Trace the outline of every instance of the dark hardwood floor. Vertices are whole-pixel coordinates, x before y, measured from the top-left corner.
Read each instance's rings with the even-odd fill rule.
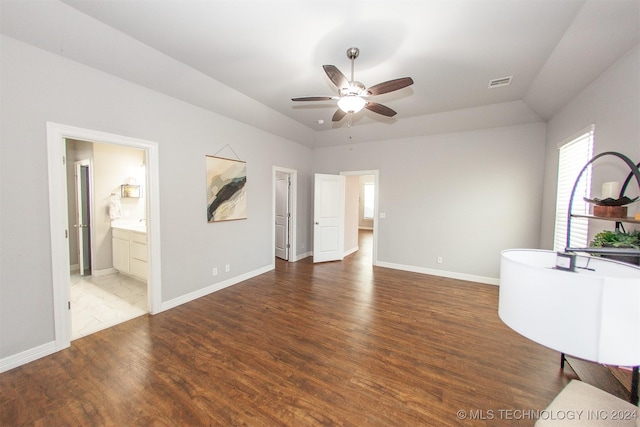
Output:
[[[498,287],[371,266],[370,233],[364,234],[361,250],[342,261],[313,265],[309,258],[295,263],[277,262],[275,270],[155,316],[143,316],[73,342],[70,348],[0,375],[0,425],[131,426],[143,425],[352,426],[533,426],[534,411],[544,409],[574,375],[570,368],[560,372],[559,354],[525,339],[504,325],[497,316]]]

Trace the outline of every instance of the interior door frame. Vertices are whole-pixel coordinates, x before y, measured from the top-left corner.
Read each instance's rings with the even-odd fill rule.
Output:
[[[91,142],[112,144],[145,150],[147,205],[147,234],[149,250],[148,305],[151,315],[161,311],[161,277],[159,177],[159,145],[155,142],[50,122],[47,122],[47,143],[50,227],[51,239],[55,350],[59,351],[70,346],[71,338],[70,287],[68,211],[66,152],[66,139],[73,139]]]
[[[378,229],[379,207],[379,170],[361,170],[357,171],[341,171],[339,175],[351,176],[374,175],[374,204],[373,227],[373,238],[372,259],[372,263],[374,266],[378,265]]]
[[[272,267],[275,268],[275,247],[276,195],[276,176],[278,172],[283,173],[288,175],[291,183],[289,194],[290,211],[291,217],[289,223],[289,240],[290,244],[288,262],[294,262],[298,260],[297,255],[296,222],[297,224],[297,170],[277,166],[273,166],[272,177],[272,240]]]

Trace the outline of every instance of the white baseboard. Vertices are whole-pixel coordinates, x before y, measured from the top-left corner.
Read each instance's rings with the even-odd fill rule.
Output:
[[[99,276],[103,276],[116,273],[118,271],[113,268],[106,268],[108,269],[95,270],[91,272],[91,275],[94,276],[98,277]],[[70,265],[70,271],[72,274],[75,273],[79,273],[80,269],[78,264],[74,264]]]
[[[294,258],[289,261],[294,262],[296,262],[300,260],[304,259],[310,256],[312,256],[312,252],[308,251],[293,257]]]
[[[253,271],[219,282],[198,290],[171,300],[162,303],[159,312],[165,311],[178,306],[202,297],[249,279],[272,270],[275,268],[275,264],[271,264]]]
[[[0,373],[4,372],[54,353],[58,350],[55,341],[50,342],[8,357],[0,359]]]
[[[92,276],[97,276],[95,277],[102,276],[103,276],[116,273],[117,271],[116,269],[112,268],[106,268],[108,269],[95,270],[91,272]]]
[[[489,277],[472,275],[463,273],[458,273],[449,271],[433,269],[400,264],[377,261],[376,265],[380,267],[419,273],[424,274],[455,279],[474,282],[499,286],[499,279]]]
[[[274,269],[276,265],[272,264],[255,270],[206,287],[193,292],[163,303],[159,312],[173,308],[204,296],[270,271]],[[378,261],[375,266],[431,275],[487,284],[494,285],[499,285],[499,279],[493,278],[446,271]],[[0,359],[0,373],[7,371],[30,362],[57,352],[55,340],[14,355]],[[297,256],[295,261],[311,256],[311,252],[306,252]],[[110,269],[100,271],[102,272]]]
[[[158,312],[165,311],[188,302],[246,280],[274,269],[276,265],[269,265],[248,273],[234,277],[180,297],[161,304],[161,308]],[[56,342],[52,341],[8,357],[0,359],[0,373],[7,371],[38,359],[52,354],[60,350],[56,346]],[[100,271],[104,272],[110,269]],[[102,273],[106,275],[111,273]],[[114,273],[116,270],[111,269]]]
[[[358,251],[359,250],[359,246],[357,246],[355,247],[344,252],[343,258],[349,255]]]

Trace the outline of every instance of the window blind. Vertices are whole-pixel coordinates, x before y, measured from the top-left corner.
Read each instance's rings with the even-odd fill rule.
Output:
[[[568,209],[572,190],[579,173],[593,156],[593,143],[594,128],[593,126],[559,148],[558,175],[554,245],[554,251],[564,251],[566,245]],[[589,197],[591,189],[591,165],[582,175],[575,192],[572,208],[573,214],[589,214],[589,209],[588,203],[584,201],[582,197]],[[588,247],[588,218],[573,218],[571,224],[570,247]]]

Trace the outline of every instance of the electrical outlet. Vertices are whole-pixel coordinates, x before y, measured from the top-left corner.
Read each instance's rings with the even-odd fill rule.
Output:
[[[214,267],[212,270],[212,275],[215,276],[219,273],[218,272],[217,267]]]
[[[230,270],[230,266],[231,265],[227,264],[225,266],[225,272],[229,272]]]
[[[443,262],[443,258],[440,256],[437,257],[437,262],[438,264],[442,264]]]

